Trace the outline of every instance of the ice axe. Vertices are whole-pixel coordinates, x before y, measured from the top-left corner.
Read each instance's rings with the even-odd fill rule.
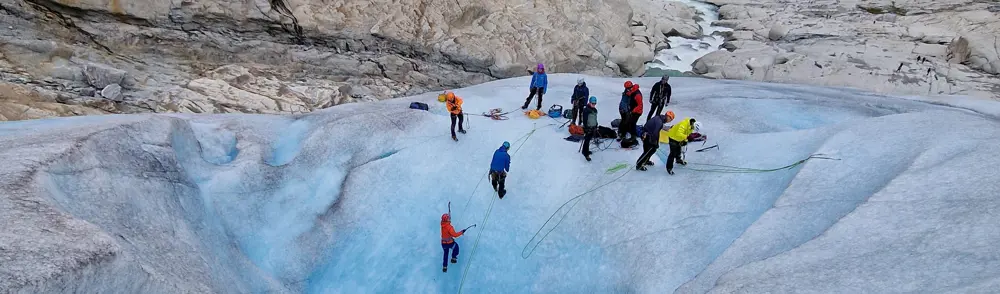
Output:
[[[474,224],[462,230],[463,231],[467,230],[476,226],[476,224]]]
[[[718,148],[718,144],[716,144],[714,145],[709,147],[703,148],[696,150],[696,152],[701,152],[714,148]]]

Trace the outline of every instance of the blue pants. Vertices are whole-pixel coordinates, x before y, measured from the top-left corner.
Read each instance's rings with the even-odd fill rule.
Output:
[[[452,252],[452,258],[456,258],[459,254],[459,246],[457,242],[452,242],[454,243],[446,244],[441,244],[444,252],[443,259],[443,267],[446,267],[448,264],[448,254],[450,249],[454,249]]]

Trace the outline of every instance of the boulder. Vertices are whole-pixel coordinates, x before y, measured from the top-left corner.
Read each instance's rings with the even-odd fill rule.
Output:
[[[122,91],[122,87],[117,84],[111,84],[104,87],[101,92],[101,96],[107,99],[114,101],[122,101],[123,97]]]
[[[107,65],[92,63],[86,63],[83,68],[83,72],[89,84],[97,88],[103,88],[113,84],[122,84],[126,76],[126,72]]]

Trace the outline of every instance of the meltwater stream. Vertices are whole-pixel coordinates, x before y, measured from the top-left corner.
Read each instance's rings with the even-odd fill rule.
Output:
[[[675,70],[681,72],[688,72],[693,69],[692,64],[698,59],[714,51],[717,51],[726,39],[720,35],[713,35],[713,33],[727,31],[731,31],[733,29],[712,25],[713,22],[719,20],[719,16],[718,7],[705,2],[694,0],[669,0],[683,3],[695,9],[701,19],[698,23],[702,32],[702,36],[698,39],[689,39],[677,36],[669,37],[668,42],[671,48],[658,51],[654,57],[654,61],[647,63],[647,68],[654,68],[662,70]]]

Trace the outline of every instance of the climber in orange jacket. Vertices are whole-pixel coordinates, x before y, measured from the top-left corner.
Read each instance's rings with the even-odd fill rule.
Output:
[[[464,114],[462,108],[463,100],[452,92],[448,91],[446,94],[446,105],[450,113],[451,121],[451,134],[453,140],[458,141],[455,131],[456,119],[457,117],[459,132],[464,134],[466,133],[462,125],[464,121]]]
[[[441,244],[444,251],[443,264],[443,272],[447,272],[448,264],[448,255],[450,249],[454,249],[452,253],[451,263],[457,263],[457,257],[459,254],[459,246],[457,242],[455,242],[455,238],[462,236],[466,231],[466,229],[456,232],[450,221],[450,215],[446,213],[441,216]]]

